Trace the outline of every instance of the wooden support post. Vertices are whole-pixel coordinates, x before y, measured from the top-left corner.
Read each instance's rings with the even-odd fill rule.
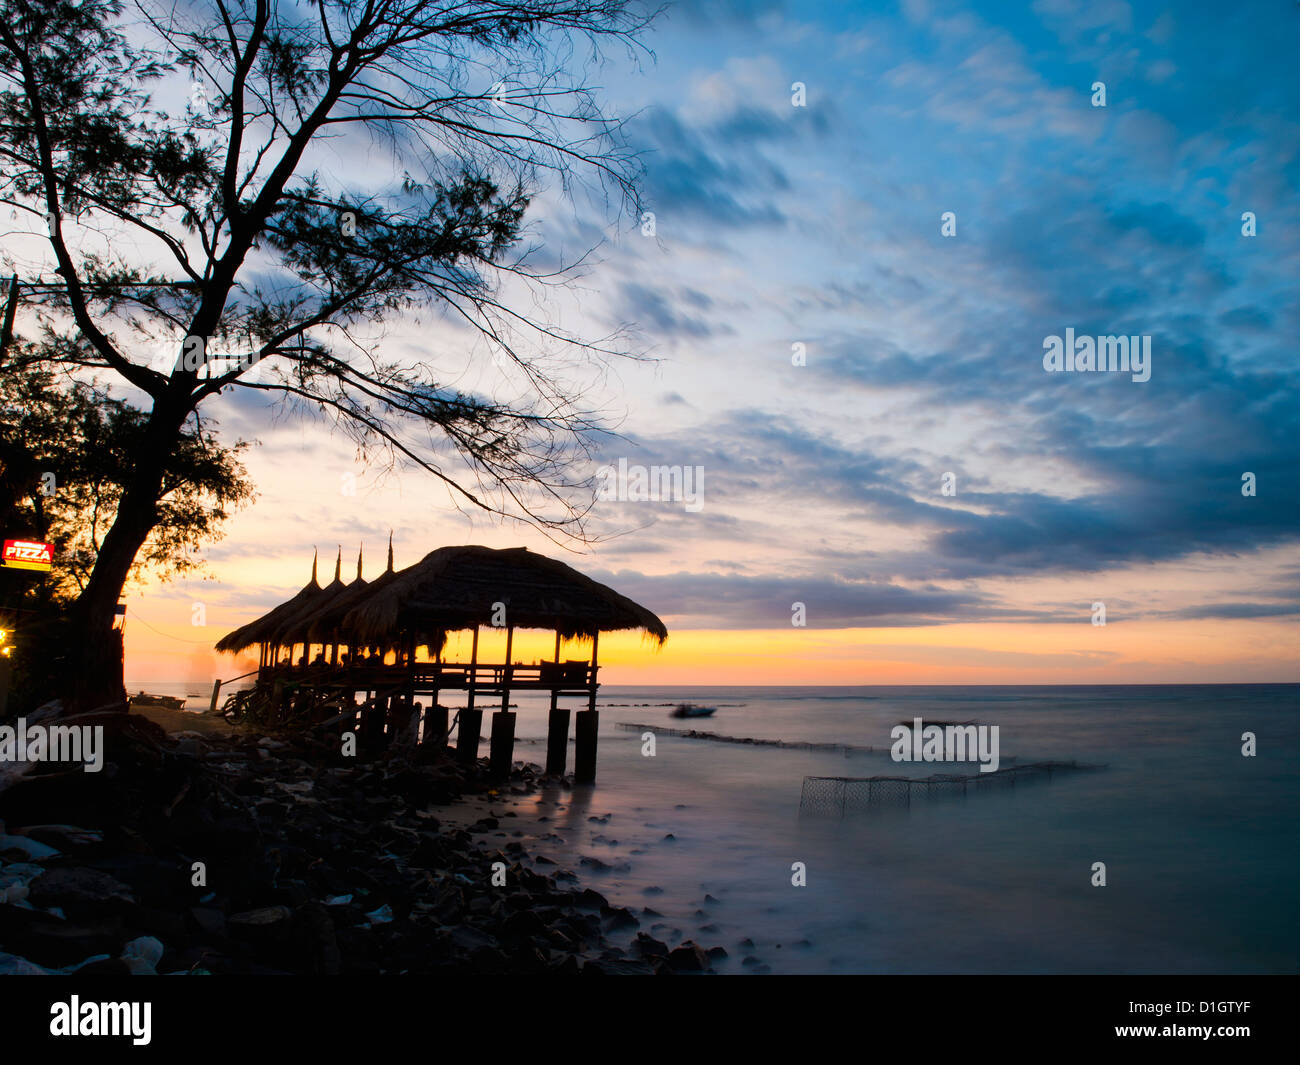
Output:
[[[505,657],[505,663],[502,680],[503,680],[501,711],[508,711],[510,690],[512,679],[512,663],[513,625],[507,627],[507,641]]]
[[[597,679],[599,630],[593,634],[593,648],[589,680],[589,711],[595,713],[596,707]],[[593,747],[593,779],[594,777],[594,745]]]
[[[513,747],[517,714],[506,710],[499,710],[491,715],[492,723],[490,750],[490,774],[497,779],[504,779],[509,776],[513,755]]]
[[[594,783],[596,770],[598,721],[599,717],[598,711],[594,710],[579,711],[575,716],[575,768],[574,779],[575,783],[586,784]]]
[[[467,707],[460,711],[458,728],[457,759],[463,764],[471,764],[478,758],[478,749],[481,732],[483,714],[481,710]]]
[[[473,633],[470,668],[468,674],[468,696],[467,709],[473,710],[475,703],[475,689],[477,669],[477,659],[479,636],[479,628],[476,623]]]
[[[392,693],[389,700],[388,721],[388,730],[385,743],[391,743],[406,735],[414,712],[413,699],[408,699],[405,689]]]
[[[547,775],[560,776],[564,774],[566,765],[570,708],[558,706],[556,693],[552,692],[552,705],[549,712],[546,769]]]
[[[374,709],[371,711],[372,727],[371,738],[376,747],[383,747],[389,742],[390,736],[385,730],[385,726],[390,720],[390,697],[386,695],[377,697]]]
[[[415,679],[414,675],[416,654],[416,643],[414,633],[409,637],[407,652],[407,671],[406,684],[404,692],[404,699],[406,710],[405,727],[409,729],[415,713]]]
[[[424,713],[422,743],[427,746],[436,746],[444,743],[448,729],[448,711],[446,707],[438,705],[436,692],[431,705]]]
[[[222,681],[218,678],[214,683],[209,710],[209,714],[216,715],[217,707]]]

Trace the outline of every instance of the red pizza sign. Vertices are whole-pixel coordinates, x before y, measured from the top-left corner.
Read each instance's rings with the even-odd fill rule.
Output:
[[[52,565],[53,546],[47,543],[16,540],[5,540],[3,546],[3,563],[4,567],[44,571],[49,571]]]

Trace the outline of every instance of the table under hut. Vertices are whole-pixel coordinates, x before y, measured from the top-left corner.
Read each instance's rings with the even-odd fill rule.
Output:
[[[516,715],[510,708],[511,692],[536,689],[550,694],[546,771],[557,776],[565,773],[572,701],[584,707],[575,714],[575,781],[595,780],[600,633],[637,629],[658,646],[667,639],[667,628],[654,613],[562,562],[521,548],[442,547],[406,569],[394,571],[391,542],[386,571],[372,581],[363,580],[360,554],[354,581],[341,581],[341,552],[330,585],[319,586],[314,559],[311,581],[291,599],[218,642],[217,650],[236,654],[257,646],[260,660],[252,696],[277,709],[279,720],[317,723],[339,717],[358,732],[358,742],[373,748],[404,735],[419,743],[442,747],[455,733],[456,756],[467,762],[477,759],[485,706],[496,706],[491,716],[490,768],[503,777],[512,763]],[[554,632],[554,658],[530,665],[512,661],[516,628]],[[480,661],[478,640],[483,627],[505,632],[505,652],[502,661]],[[444,656],[450,633],[471,632],[469,661],[451,661]],[[563,658],[577,648],[584,650],[581,658]]]

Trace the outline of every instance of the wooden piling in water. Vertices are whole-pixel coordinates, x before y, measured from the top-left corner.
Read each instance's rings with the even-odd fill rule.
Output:
[[[575,783],[593,783],[595,779],[599,712],[593,709],[578,712],[575,716]]]
[[[369,709],[362,714],[366,724],[362,731],[368,746],[379,748],[386,744],[385,726],[389,719],[389,698],[385,696],[377,696]]]
[[[552,701],[548,721],[548,731],[546,769],[548,775],[560,776],[564,774],[566,765],[570,708],[558,706],[556,693],[552,693]]]
[[[437,704],[435,694],[434,703],[424,712],[422,743],[429,746],[444,744],[448,730],[448,709]]]
[[[494,778],[503,779],[509,775],[513,757],[513,748],[517,713],[500,709],[491,715],[492,722],[490,746],[490,773]]]
[[[464,764],[471,764],[477,759],[479,741],[481,734],[483,712],[479,709],[467,707],[460,711],[458,728],[457,755],[458,761]]]

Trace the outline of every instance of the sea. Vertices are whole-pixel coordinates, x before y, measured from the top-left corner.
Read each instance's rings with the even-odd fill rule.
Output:
[[[1300,685],[836,687],[601,687],[597,783],[468,805],[445,818],[466,825],[490,812],[502,815],[484,842],[500,848],[512,840],[559,867],[638,916],[640,929],[672,946],[686,939],[726,950],[713,967],[737,973],[1293,973],[1300,969]],[[1023,776],[1014,786],[910,789],[910,802],[804,803],[805,778],[927,777],[938,773],[978,773],[978,764],[895,762],[890,730],[915,719],[997,726],[1001,769],[1043,762],[1076,762],[1100,768]],[[518,694],[515,758],[544,764],[548,695]],[[211,692],[185,685],[141,684],[159,694],[188,695],[190,708],[205,709]],[[683,700],[717,707],[712,717],[683,721],[669,714]]]

